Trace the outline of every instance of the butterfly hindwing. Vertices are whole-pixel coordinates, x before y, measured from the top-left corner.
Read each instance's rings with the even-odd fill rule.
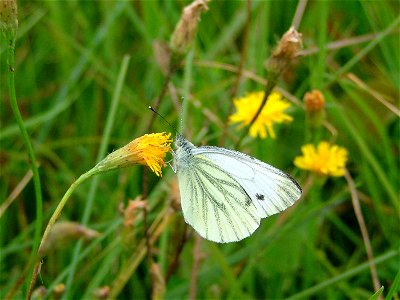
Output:
[[[250,197],[258,212],[259,217],[264,218],[284,210],[293,204],[300,198],[302,191],[300,187],[292,177],[285,173],[261,161],[240,152],[235,151],[223,148],[208,146],[203,146],[193,150],[193,156],[203,156],[207,158],[214,164],[220,167],[234,178],[246,192]]]
[[[247,192],[236,179],[223,168],[215,163],[206,156],[200,154],[191,156],[190,167],[180,168],[177,172],[181,197],[181,203],[184,217],[187,223],[191,225],[201,236],[209,240],[223,243],[237,241],[242,239],[250,235],[259,227],[260,221],[258,209]]]

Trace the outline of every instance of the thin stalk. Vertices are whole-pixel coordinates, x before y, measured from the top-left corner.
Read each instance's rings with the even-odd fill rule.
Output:
[[[333,288],[333,286],[342,280],[352,277],[364,271],[369,268],[370,262],[368,261],[338,275],[300,292],[286,299],[290,300],[301,299],[308,299],[312,295],[316,293],[329,287]],[[390,259],[394,257],[399,257],[400,252],[395,250],[391,250],[387,252],[374,259],[374,263],[377,265]]]
[[[393,294],[399,291],[400,289],[400,269],[397,273],[397,274],[392,285],[389,290],[385,299],[386,300],[391,300],[393,298]]]
[[[166,76],[165,76],[163,84],[160,92],[158,96],[152,106],[154,110],[156,110],[157,111],[159,107],[167,92],[167,89],[169,84],[171,80],[172,75],[174,71],[175,70],[170,67],[167,72]],[[150,118],[150,121],[147,127],[147,131],[149,131],[151,130],[154,123],[155,119],[157,115],[153,113]]]
[[[116,88],[115,88],[112,100],[109,114],[108,114],[102,139],[96,162],[98,162],[106,155],[107,149],[108,144],[110,139],[111,131],[113,127],[118,106],[121,96],[122,89],[124,81],[128,68],[130,59],[130,55],[125,55],[121,64],[117,80]],[[79,255],[81,251],[82,245],[82,241],[78,241],[73,253],[71,264],[70,272],[67,279],[66,284],[66,289],[63,295],[62,299],[67,299],[71,298],[70,295],[72,283],[75,274],[75,270],[78,262]],[[90,187],[89,192],[84,210],[81,225],[87,225],[91,214],[97,188],[99,182],[97,176],[92,182]]]
[[[295,14],[294,15],[292,22],[292,26],[297,29],[298,29],[299,26],[301,21],[306,7],[308,2],[308,0],[300,0],[297,5]]]
[[[170,84],[173,73],[177,70],[177,65],[172,63],[172,58],[170,58],[169,66],[166,74],[164,78],[163,84],[160,92],[158,96],[152,106],[155,111],[158,111],[160,105],[167,93],[169,84]],[[151,267],[152,259],[152,245],[150,239],[148,224],[148,213],[147,208],[143,208],[143,227],[146,244],[146,251],[149,268]],[[147,197],[149,193],[149,171],[147,168],[143,168],[142,198],[147,200]],[[147,127],[147,132],[150,132],[154,124],[157,114],[153,113],[150,118],[149,123]]]
[[[0,206],[0,220],[2,216],[5,213],[8,208],[17,198],[26,186],[30,181],[33,175],[32,170],[29,170],[7,198]]]
[[[193,251],[193,262],[191,275],[190,280],[189,295],[188,299],[193,300],[197,299],[197,281],[199,269],[202,258],[201,248],[202,242],[202,238],[198,235],[196,233],[195,238],[195,243]]]
[[[318,24],[319,22],[318,29],[318,43],[320,51],[318,53],[315,63],[316,65],[312,69],[311,79],[312,87],[316,89],[321,89],[323,85],[324,78],[320,74],[325,74],[327,50],[328,21],[329,2],[327,1],[318,2],[318,9],[319,13]]]
[[[27,150],[29,156],[33,177],[36,205],[36,214],[34,238],[33,245],[28,265],[28,271],[34,265],[36,257],[36,253],[39,246],[40,235],[41,233],[43,216],[42,207],[43,203],[40,178],[35,154],[26,128],[19,109],[16,97],[15,84],[15,51],[16,31],[10,30],[6,31],[6,38],[9,44],[7,60],[8,66],[8,78],[10,102],[13,113],[21,133],[23,141]]]
[[[107,298],[111,300],[117,298],[120,293],[129,279],[130,278],[146,255],[146,242],[143,238],[137,245],[135,250],[133,254],[126,260],[123,266],[111,284],[110,292]],[[171,216],[169,212],[169,208],[167,207],[161,212],[153,222],[149,229],[150,241],[153,245],[165,229],[169,224],[171,220]]]
[[[231,115],[233,108],[233,99],[237,97],[237,93],[243,76],[243,70],[247,55],[248,43],[248,34],[250,26],[251,16],[251,0],[246,0],[246,21],[243,33],[243,38],[241,48],[241,53],[240,60],[236,75],[236,78],[229,95],[230,99],[227,113],[227,117],[224,123],[223,132],[219,143],[222,147],[224,145],[226,134],[227,136],[227,130],[229,122],[229,116]]]
[[[347,72],[365,56],[377,45],[380,43],[383,38],[392,33],[396,30],[400,22],[400,16],[394,20],[386,29],[381,32],[367,45],[362,49],[351,59],[333,75],[329,82],[325,85],[325,89],[329,87],[336,82],[339,77],[343,75]]]
[[[85,173],[78,178],[69,188],[57,206],[49,221],[47,225],[44,233],[41,240],[40,245],[36,258],[37,258],[34,270],[27,295],[27,299],[30,299],[32,294],[33,290],[39,271],[40,271],[41,261],[40,261],[44,253],[42,253],[43,245],[47,242],[48,236],[54,224],[57,220],[61,213],[61,212],[71,195],[79,185],[94,175],[100,172],[98,170],[95,166],[94,168]]]
[[[345,172],[345,177],[351,194],[353,207],[357,220],[359,224],[364,243],[368,259],[370,263],[370,268],[371,276],[374,287],[375,292],[379,290],[381,286],[377,273],[376,267],[374,261],[373,253],[370,241],[368,232],[361,209],[356,189],[355,184],[347,169]],[[377,299],[381,300],[384,298],[380,295]]]
[[[175,270],[178,266],[179,260],[179,258],[182,252],[187,239],[186,237],[187,235],[187,231],[188,227],[187,227],[186,223],[183,223],[183,227],[184,227],[182,231],[181,238],[180,238],[178,246],[176,248],[174,257],[169,265],[165,278],[165,281],[167,284],[169,280]]]
[[[192,71],[193,67],[194,51],[192,48],[188,53],[186,58],[185,61],[184,69],[183,82],[182,89],[183,99],[181,109],[181,116],[179,130],[180,128],[182,135],[184,132],[184,128],[186,124],[186,120],[188,112],[188,103],[190,95],[190,89],[192,81]]]

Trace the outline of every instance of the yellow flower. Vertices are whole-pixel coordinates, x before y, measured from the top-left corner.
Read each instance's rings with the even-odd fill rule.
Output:
[[[268,135],[275,139],[275,133],[273,129],[273,124],[276,123],[290,122],[294,119],[283,112],[291,106],[290,102],[285,101],[279,93],[273,91],[270,95],[260,114],[250,129],[250,135],[254,137],[260,136],[262,138],[266,138]],[[230,123],[243,123],[242,126],[249,124],[261,105],[264,96],[264,92],[253,92],[244,97],[234,100],[234,104],[237,112],[230,116]]]
[[[295,158],[294,163],[297,167],[314,172],[320,175],[335,176],[343,176],[345,172],[345,167],[348,157],[348,153],[346,149],[342,147],[335,145],[330,145],[327,141],[323,141],[318,144],[317,150],[312,144],[307,144],[301,147],[303,155]]]
[[[171,151],[170,144],[173,141],[170,139],[171,133],[167,134],[163,133],[159,133],[147,134],[138,138],[121,148],[115,151],[110,154],[95,167],[100,171],[103,172],[118,168],[121,168],[136,164],[147,165],[158,176],[162,176],[161,167],[165,165],[164,159],[167,152]]]

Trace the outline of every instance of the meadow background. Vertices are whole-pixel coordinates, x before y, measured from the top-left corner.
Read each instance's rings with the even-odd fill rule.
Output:
[[[294,119],[293,123],[275,126],[277,137],[263,139],[247,136],[238,150],[249,154],[292,174],[304,188],[304,196],[294,207],[283,213],[263,220],[258,231],[241,242],[221,245],[198,238],[192,229],[185,225],[179,205],[176,177],[168,166],[163,171],[163,177],[159,178],[141,166],[110,172],[91,179],[76,190],[61,215],[61,221],[75,221],[99,233],[85,240],[62,229],[44,260],[35,291],[35,297],[79,299],[115,297],[125,299],[166,298],[305,299],[368,299],[375,292],[364,242],[352,203],[351,191],[357,194],[369,237],[380,286],[384,286],[383,297],[399,299],[399,145],[400,141],[399,104],[399,1],[211,1],[207,12],[203,13],[193,45],[185,56],[180,69],[173,74],[158,110],[167,120],[179,126],[181,97],[186,97],[187,107],[183,131],[193,143],[233,147],[245,129],[230,125],[223,143],[221,138],[233,97],[264,90],[266,73],[264,64],[281,37],[295,21],[303,38],[303,53],[280,78],[277,85],[293,104],[288,112]],[[157,118],[149,131],[148,124],[153,115],[148,109],[161,92],[165,76],[159,63],[161,55],[153,49],[161,42],[168,42],[187,1],[19,1],[19,25],[15,59],[17,100],[38,160],[43,200],[43,228],[68,187],[107,153],[146,133],[172,131],[161,118]],[[20,277],[27,268],[35,238],[38,214],[28,155],[10,107],[8,90],[7,41],[2,37],[0,45],[1,141],[0,159],[1,167],[0,196],[3,213],[0,220],[0,298],[15,289],[14,298],[24,298],[31,276]],[[293,161],[304,144],[326,140],[346,148],[349,153],[348,168],[354,187],[344,177],[322,178],[295,167]],[[316,129],[310,128],[303,101],[304,93],[319,89],[325,95],[325,126]],[[124,225],[124,206],[144,193],[149,207],[145,220],[141,209],[135,210],[132,225]],[[243,71],[239,82],[237,71],[242,61]],[[146,243],[144,232],[146,226],[150,243]]]

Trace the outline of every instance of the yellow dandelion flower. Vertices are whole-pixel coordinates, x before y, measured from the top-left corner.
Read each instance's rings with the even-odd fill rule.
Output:
[[[311,171],[320,175],[333,176],[343,176],[345,172],[345,168],[348,157],[348,153],[346,149],[342,147],[335,145],[330,145],[327,141],[323,141],[318,144],[316,149],[313,144],[308,144],[304,145],[301,149],[303,155],[295,158],[294,163],[296,166],[302,169]]]
[[[166,153],[171,150],[170,145],[172,141],[170,138],[171,134],[168,134],[164,133],[159,133],[147,134],[138,138],[137,138],[123,147],[113,152],[97,165],[98,170],[102,172],[118,168],[121,168],[136,164],[146,165],[158,176],[162,176],[161,167],[165,166],[164,160]]]
[[[283,99],[281,94],[273,91],[269,97],[260,114],[250,129],[250,135],[254,137],[260,136],[261,138],[265,138],[269,135],[272,139],[276,137],[273,126],[276,123],[292,122],[293,118],[283,112],[291,106],[291,104]],[[230,116],[230,123],[242,123],[242,126],[249,125],[252,119],[257,112],[262,102],[264,96],[264,92],[253,92],[244,97],[233,100],[237,112]]]

